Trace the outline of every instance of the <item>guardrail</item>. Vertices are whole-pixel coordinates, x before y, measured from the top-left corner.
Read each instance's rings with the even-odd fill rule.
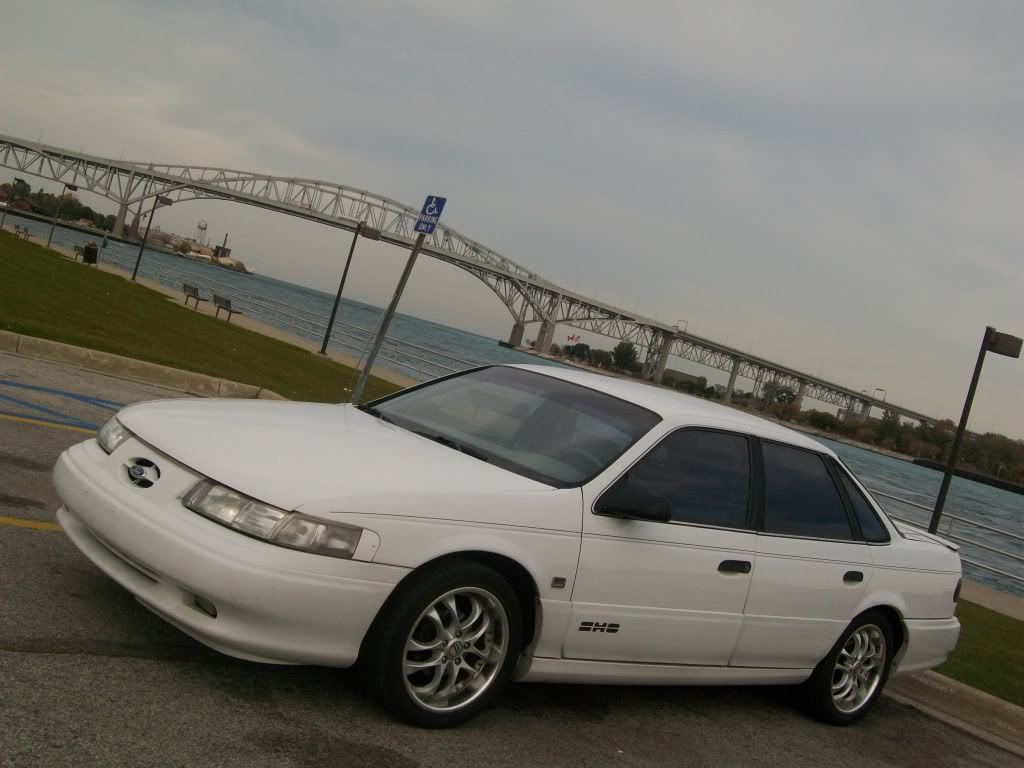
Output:
[[[275,327],[293,331],[306,338],[319,341],[326,331],[328,318],[325,314],[257,294],[253,291],[194,272],[181,271],[167,265],[144,260],[139,273],[171,288],[180,288],[183,283],[190,283],[209,293],[215,292],[229,296],[244,313]],[[431,379],[479,365],[477,362],[466,360],[394,337],[386,337],[379,358],[411,373],[415,379]],[[335,319],[330,345],[351,351],[362,357],[377,330]],[[103,259],[125,269],[132,269],[132,258],[109,251],[104,252]]]
[[[1024,587],[1024,555],[1008,551],[960,534],[952,531],[954,523],[971,527],[984,532],[997,535],[1011,541],[1016,541],[1024,545],[1024,536],[951,513],[945,512],[942,518],[946,522],[946,531],[940,531],[941,535],[955,542],[980,549],[1011,561],[1020,566],[1021,573],[1013,573],[978,561],[961,553],[961,561],[974,567],[1009,579]],[[888,499],[931,514],[933,508],[880,490],[868,489],[874,496]],[[920,522],[894,514],[890,509],[886,508],[887,514],[895,520],[920,527]]]

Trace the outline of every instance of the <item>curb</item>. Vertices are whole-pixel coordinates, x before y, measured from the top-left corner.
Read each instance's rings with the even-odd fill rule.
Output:
[[[927,671],[919,674],[896,677],[891,680],[885,691],[888,696],[899,703],[911,706],[926,714],[1024,759],[1024,708],[998,698],[933,671]]]
[[[163,387],[205,397],[287,400],[282,396],[265,388],[134,359],[114,354],[0,330],[0,352],[7,352],[30,358],[68,365],[120,378]]]

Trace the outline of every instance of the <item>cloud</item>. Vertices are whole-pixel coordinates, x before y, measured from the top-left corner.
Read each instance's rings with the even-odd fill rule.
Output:
[[[557,282],[671,322],[684,318],[708,335],[858,388],[886,387],[908,406],[955,416],[984,324],[1024,332],[1019,297],[1024,287],[1018,219],[1024,196],[1024,162],[1018,148],[1024,113],[1019,93],[1024,67],[1017,36],[1024,10],[1009,4],[906,3],[655,3],[638,7],[607,3],[158,3],[108,0],[98,4],[23,3],[6,10],[0,40],[1,131],[112,156],[226,166],[339,181],[416,205],[427,192],[448,195],[447,223]],[[204,217],[262,272],[316,286],[333,282],[347,234],[223,203],[189,203],[161,214],[182,232]],[[404,308],[422,316],[500,337],[512,322],[489,291],[451,267],[425,261],[418,268]],[[974,426],[1024,435],[1024,415],[1014,402],[1024,369],[1003,360],[987,369]],[[401,253],[372,244],[360,247],[351,289],[358,298],[385,302],[401,264]]]

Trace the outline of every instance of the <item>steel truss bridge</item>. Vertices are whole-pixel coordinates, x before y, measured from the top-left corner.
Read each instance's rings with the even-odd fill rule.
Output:
[[[837,407],[846,418],[863,419],[876,407],[925,424],[938,419],[879,400],[860,392],[787,367],[565,289],[495,251],[441,223],[423,244],[422,253],[470,273],[494,292],[510,312],[514,322],[509,342],[521,346],[526,323],[541,323],[535,348],[548,350],[558,324],[633,343],[645,351],[645,375],[660,384],[670,355],[730,373],[725,400],[731,399],[737,377],[753,380],[757,387],[785,387],[795,392],[799,403],[806,397]],[[113,235],[121,237],[126,218],[132,216],[136,227],[147,201],[160,195],[177,202],[198,199],[230,200],[353,232],[361,221],[378,230],[383,241],[402,247],[411,247],[418,210],[371,192],[321,180],[281,177],[224,168],[120,161],[0,135],[0,166],[51,181],[68,183],[109,199],[119,206]]]

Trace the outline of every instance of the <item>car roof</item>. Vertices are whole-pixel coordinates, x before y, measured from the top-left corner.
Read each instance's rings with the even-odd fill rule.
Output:
[[[804,434],[773,422],[724,405],[645,382],[611,376],[564,366],[518,364],[506,366],[550,376],[593,389],[646,408],[658,414],[670,425],[685,426],[704,426],[737,431],[835,456],[832,450]]]

